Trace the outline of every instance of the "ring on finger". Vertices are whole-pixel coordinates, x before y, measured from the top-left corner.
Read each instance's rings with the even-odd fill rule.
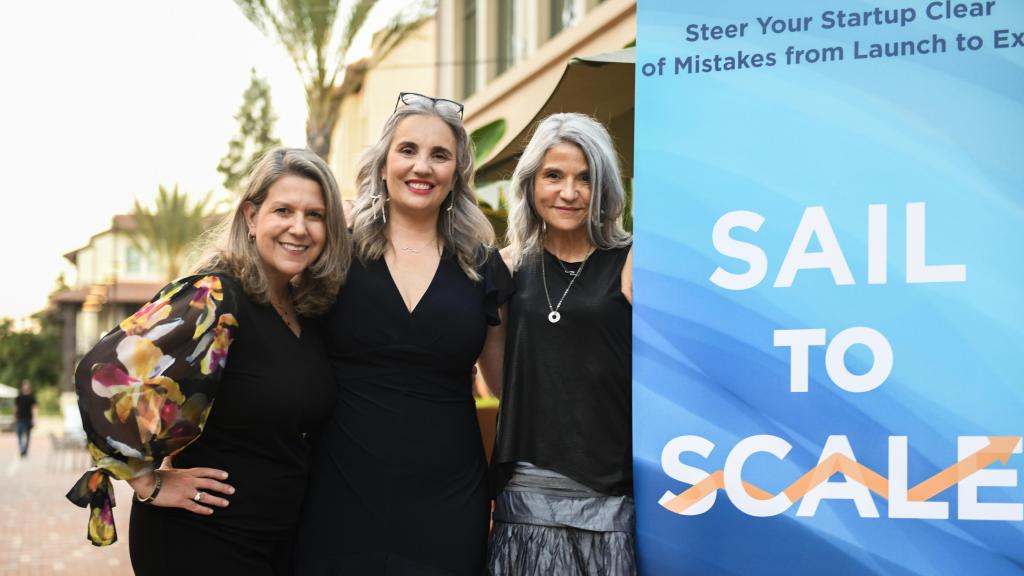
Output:
[[[192,498],[196,503],[201,502],[202,496],[203,496],[203,492],[197,490],[197,491],[193,498]]]

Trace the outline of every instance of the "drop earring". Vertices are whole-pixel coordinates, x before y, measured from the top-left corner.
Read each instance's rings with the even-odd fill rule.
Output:
[[[448,214],[448,225],[449,239],[453,241],[453,229],[454,211],[455,193],[453,189],[450,193],[450,200],[448,208],[446,210]]]
[[[388,202],[388,191],[385,177],[382,179],[382,192],[378,194],[372,194],[371,197],[374,201],[380,200],[379,207],[380,205],[380,216],[382,223],[386,224],[386,202]]]

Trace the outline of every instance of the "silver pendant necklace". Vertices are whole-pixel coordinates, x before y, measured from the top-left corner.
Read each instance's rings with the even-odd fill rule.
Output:
[[[542,249],[541,254],[541,263],[542,279],[546,298],[549,309],[548,321],[553,324],[559,322],[561,316],[559,310],[562,304],[577,278],[581,276],[584,267],[587,261],[594,251],[589,252],[580,265],[578,269],[571,274],[571,279],[567,287],[556,305],[552,306],[552,304],[546,280],[546,264],[544,260],[544,252]]]

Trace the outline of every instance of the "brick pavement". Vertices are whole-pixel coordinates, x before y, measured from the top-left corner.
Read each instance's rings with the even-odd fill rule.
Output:
[[[0,575],[21,576],[124,576],[133,574],[130,564],[127,541],[131,491],[124,482],[115,482],[116,499],[115,516],[120,540],[110,547],[93,547],[86,537],[87,511],[71,504],[64,495],[81,474],[87,461],[83,453],[75,464],[71,455],[52,452],[48,432],[60,430],[60,420],[43,418],[33,432],[29,458],[18,458],[15,433],[0,433]]]

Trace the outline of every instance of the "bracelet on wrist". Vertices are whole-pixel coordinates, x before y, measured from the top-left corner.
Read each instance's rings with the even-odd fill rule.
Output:
[[[135,493],[136,500],[141,503],[151,503],[158,495],[162,485],[162,478],[159,469],[153,471],[154,479],[155,481],[153,490],[149,496],[145,498],[139,496],[138,492]]]

